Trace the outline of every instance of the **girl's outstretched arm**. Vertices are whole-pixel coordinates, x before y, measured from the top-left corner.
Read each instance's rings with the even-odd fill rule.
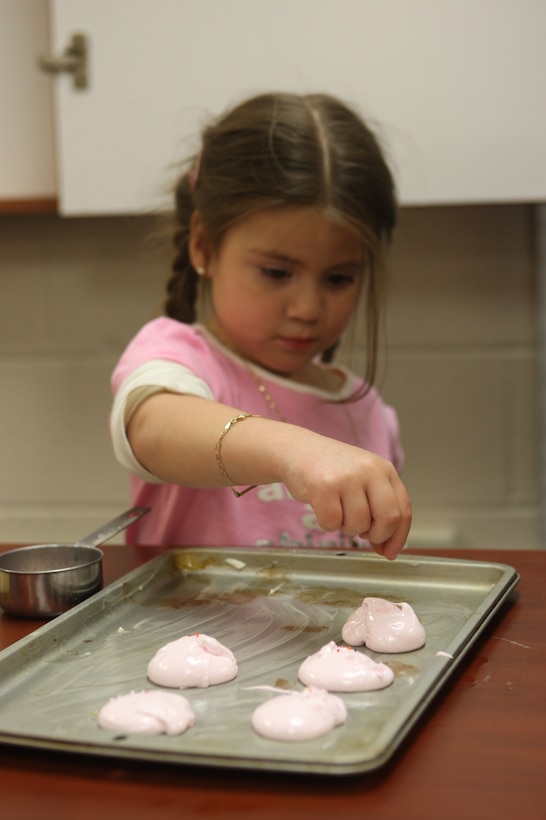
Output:
[[[405,488],[392,463],[369,451],[326,437],[295,425],[258,417],[251,417],[240,423],[234,424],[222,441],[222,461],[234,485],[254,485],[282,482],[294,498],[311,505],[320,526],[326,531],[340,530],[349,535],[359,535],[369,540],[375,551],[392,560],[404,547],[411,524],[411,505]],[[225,424],[243,412],[239,409],[193,396],[160,392],[145,400],[135,411],[128,425],[128,437],[135,456],[144,467],[161,480],[191,487],[219,487],[226,486],[215,455],[216,444]]]

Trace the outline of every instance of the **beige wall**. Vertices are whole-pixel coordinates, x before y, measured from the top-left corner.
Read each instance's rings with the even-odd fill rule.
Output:
[[[406,479],[415,507],[414,538],[473,546],[517,548],[541,547],[539,495],[540,450],[536,280],[532,209],[524,206],[481,207],[410,210],[404,213],[395,248],[395,278],[388,320],[390,353],[383,394],[399,409],[407,457]]]
[[[536,300],[531,209],[525,205],[404,209],[394,247],[391,299],[387,315],[388,352],[379,383],[385,397],[398,408],[407,460],[405,478],[414,503],[415,520],[411,542],[439,546],[457,544],[480,547],[539,548],[539,473]],[[0,217],[0,382],[3,388],[0,415],[0,543],[74,539],[126,508],[128,500],[125,474],[111,456],[107,426],[110,372],[122,348],[139,326],[158,312],[169,254],[148,240],[151,224],[146,218],[61,219],[49,216]],[[358,352],[351,361],[359,365]]]

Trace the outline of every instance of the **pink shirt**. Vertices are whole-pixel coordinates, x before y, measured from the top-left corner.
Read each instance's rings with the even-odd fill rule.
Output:
[[[170,547],[181,546],[333,546],[346,547],[358,542],[340,532],[326,533],[319,528],[311,507],[292,498],[282,484],[264,485],[237,499],[228,487],[216,489],[193,489],[171,484],[148,481],[131,474],[130,479],[131,500],[136,505],[151,506],[151,512],[127,530],[127,542],[133,544]],[[225,348],[201,326],[184,324],[163,316],[152,321],[141,329],[127,347],[113,373],[112,382],[114,395],[136,369],[153,360],[165,360],[183,365],[208,385],[214,399],[245,411],[274,419],[278,417],[259,391],[255,379],[244,362]],[[270,393],[287,421],[339,440],[368,449],[388,459],[400,470],[403,460],[396,412],[384,403],[374,388],[356,401],[342,402],[361,385],[362,381],[346,370],[345,386],[337,393],[326,392],[281,378],[253,365],[253,371]]]

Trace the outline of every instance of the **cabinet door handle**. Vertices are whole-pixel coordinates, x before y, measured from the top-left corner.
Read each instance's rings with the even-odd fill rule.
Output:
[[[71,73],[73,76],[73,88],[80,90],[88,88],[88,44],[86,35],[82,34],[74,34],[65,50],[61,55],[49,54],[41,55],[38,59],[38,64],[41,69],[50,73]]]

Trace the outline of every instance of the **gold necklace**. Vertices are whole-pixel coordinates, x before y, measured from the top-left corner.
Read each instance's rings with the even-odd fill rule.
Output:
[[[249,363],[245,361],[243,357],[237,354],[239,358],[254,381],[258,390],[265,401],[277,416],[280,421],[287,422],[286,418],[267,388],[260,380],[257,374],[252,368]],[[347,405],[346,401],[340,401],[339,403],[343,409],[349,422],[354,441],[357,446],[361,447],[360,439],[356,425]],[[207,326],[208,331],[216,338],[218,338],[216,334],[209,323]],[[220,339],[220,344],[226,345]]]
[[[236,355],[253,379],[257,388],[270,408],[275,412],[279,420],[286,422],[286,419],[282,412],[264,384],[260,380],[255,372],[243,356],[234,349],[229,346],[226,342],[219,338],[209,322],[206,326],[207,331],[214,336],[220,344]]]
[[[286,419],[282,412],[266,387],[259,379],[256,373],[251,368],[247,366],[247,369],[254,381],[258,390],[261,394],[266,402],[276,414],[280,420],[286,422]]]
[[[247,364],[246,368],[252,377],[258,390],[268,405],[276,414],[279,420],[286,422],[287,420],[265,385],[260,381],[256,372]],[[353,417],[345,401],[337,402],[342,408],[348,420],[351,431],[354,441],[357,446],[361,447],[359,434]]]

